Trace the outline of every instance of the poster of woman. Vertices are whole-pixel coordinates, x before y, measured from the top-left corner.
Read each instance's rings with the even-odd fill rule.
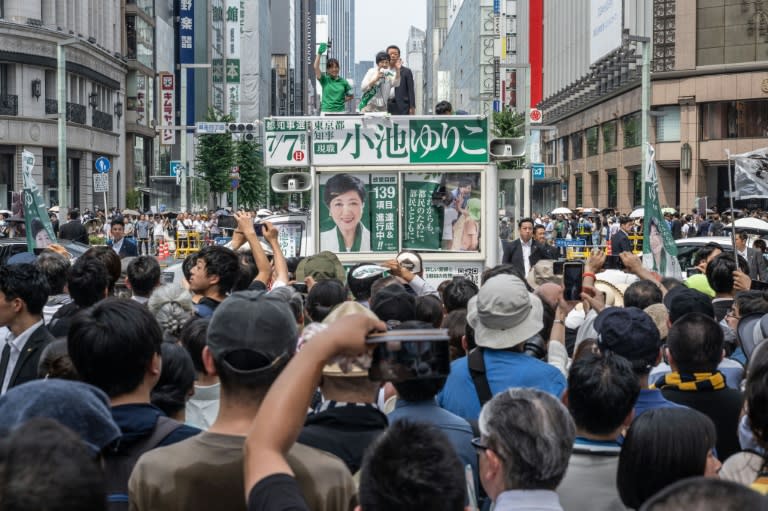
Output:
[[[321,193],[323,202],[327,209],[327,218],[321,213],[320,220],[321,224],[320,249],[335,252],[371,252],[371,241],[370,230],[366,227],[365,222],[367,195],[365,183],[360,178],[350,174],[343,173],[330,176],[325,182]]]

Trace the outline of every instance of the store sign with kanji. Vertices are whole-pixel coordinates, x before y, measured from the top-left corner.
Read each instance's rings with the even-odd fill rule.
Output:
[[[175,98],[174,75],[170,73],[160,73],[161,105],[161,145],[174,145],[176,141],[174,125],[175,123]]]

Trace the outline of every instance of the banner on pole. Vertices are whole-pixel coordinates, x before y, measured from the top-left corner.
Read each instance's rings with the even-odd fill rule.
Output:
[[[733,198],[739,199],[768,198],[768,147],[745,153],[732,155],[727,151],[729,157],[734,163],[734,189],[737,195]]]
[[[43,198],[32,175],[35,159],[34,154],[28,151],[23,151],[22,155],[23,199],[23,207],[28,251],[32,253],[35,248],[42,249],[57,241],[52,226]]]
[[[658,179],[655,162],[655,151],[649,143],[646,148],[648,152],[647,163],[644,174],[645,199],[643,232],[644,236],[643,249],[643,265],[663,276],[681,279],[682,274],[677,255],[677,248],[670,229],[662,213],[658,196]]]

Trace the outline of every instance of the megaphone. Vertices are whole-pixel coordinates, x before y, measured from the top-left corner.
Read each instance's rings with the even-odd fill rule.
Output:
[[[514,138],[506,138],[492,139],[490,142],[489,154],[491,159],[501,161],[509,160],[522,157],[526,152],[526,141],[525,137],[518,137]]]
[[[312,186],[311,179],[311,174],[307,173],[278,173],[271,176],[271,186],[274,191],[280,193],[293,193],[304,192],[310,190]]]

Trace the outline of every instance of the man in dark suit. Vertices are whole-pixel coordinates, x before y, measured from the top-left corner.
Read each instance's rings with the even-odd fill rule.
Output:
[[[768,281],[768,270],[765,259],[760,251],[747,247],[748,234],[744,232],[738,232],[735,237],[735,248],[738,254],[742,256],[747,262],[749,266],[749,275],[752,280]]]
[[[137,257],[138,255],[137,244],[132,240],[124,236],[124,221],[122,217],[117,217],[112,220],[110,227],[110,232],[112,239],[108,242],[108,246],[112,247],[114,251],[118,254],[121,259],[128,257]]]
[[[612,254],[617,255],[623,252],[632,252],[632,244],[628,237],[629,234],[634,221],[627,216],[619,217],[619,229],[611,238],[611,244]]]
[[[538,244],[538,247],[542,254],[541,259],[557,259],[557,256],[555,247],[549,244],[546,239],[546,227],[543,225],[535,225],[534,228],[534,237],[533,235],[534,242]]]
[[[14,258],[19,259],[18,255],[10,258],[7,265],[0,267],[0,326],[8,328],[0,342],[2,346],[0,357],[0,395],[5,393],[8,389],[37,378],[37,369],[41,351],[54,339],[44,325],[42,311],[49,295],[49,286],[45,275],[36,265],[29,262],[15,263]],[[24,253],[27,258],[33,258],[32,254]]]
[[[395,115],[413,115],[415,112],[415,92],[413,75],[410,69],[404,66],[400,66],[400,85],[394,89],[394,97],[390,97],[388,103],[388,113]],[[395,63],[400,60],[400,48],[394,45],[390,45],[386,50],[390,58],[390,68],[394,67]]]
[[[78,209],[72,209],[69,213],[69,221],[60,227],[58,235],[59,239],[64,239],[76,241],[87,245],[89,242],[87,230],[80,220],[80,214]]]
[[[533,240],[533,229],[534,223],[531,218],[523,218],[518,223],[519,233],[519,237],[513,241],[502,241],[503,250],[502,263],[513,265],[518,271],[520,277],[524,279],[532,267],[541,259],[551,259],[550,254],[540,246],[541,245]]]

